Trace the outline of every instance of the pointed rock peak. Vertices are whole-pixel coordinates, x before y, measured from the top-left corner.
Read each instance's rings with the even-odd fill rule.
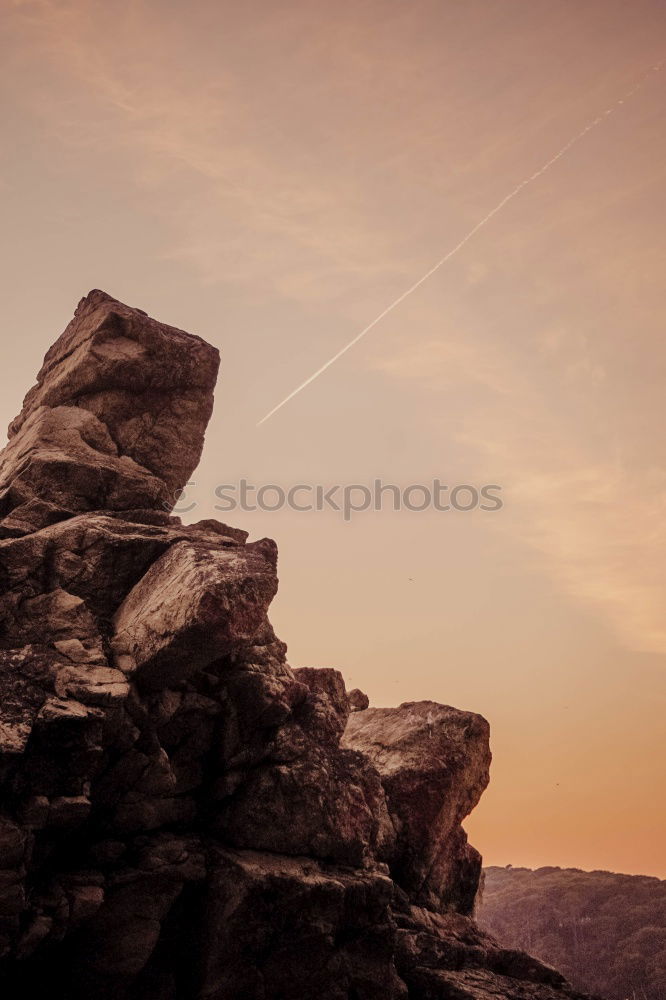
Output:
[[[23,534],[76,512],[101,508],[121,510],[140,507],[170,509],[198,463],[213,405],[213,393],[219,366],[219,351],[200,338],[154,320],[142,310],[125,305],[101,290],[93,290],[79,303],[72,321],[47,353],[35,386],[27,393],[22,410],[9,427],[10,444],[0,458],[0,514],[10,521],[0,531],[4,535]]]

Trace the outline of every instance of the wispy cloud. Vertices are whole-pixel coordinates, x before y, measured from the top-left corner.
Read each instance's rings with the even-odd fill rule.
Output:
[[[666,592],[666,470],[661,466],[628,460],[632,445],[610,432],[602,448],[584,424],[577,427],[553,401],[553,395],[533,380],[533,360],[510,349],[502,351],[477,337],[449,333],[439,341],[393,345],[388,358],[373,357],[372,366],[404,384],[419,380],[423,391],[444,392],[452,388],[468,404],[457,425],[445,427],[447,436],[453,436],[475,460],[480,473],[500,476],[505,488],[505,527],[537,551],[546,571],[563,591],[599,613],[610,628],[630,649],[666,654],[666,628],[663,611]],[[604,371],[586,338],[561,331],[534,338],[537,352],[544,347],[558,360],[552,378],[579,379],[582,393],[589,391]]]
[[[202,65],[181,57],[180,21],[161,20],[143,4],[124,0],[110,7],[96,0],[18,0],[13,21],[14,61],[41,59],[41,72],[24,95],[51,138],[80,156],[100,157],[130,177],[145,211],[160,217],[172,234],[163,256],[190,263],[205,282],[267,280],[285,294],[304,298],[334,294],[350,282],[400,274],[407,265],[390,252],[388,232],[368,224],[361,187],[320,157],[314,136],[309,159],[293,148],[270,119],[270,109],[246,94],[239,73],[202,55]]]

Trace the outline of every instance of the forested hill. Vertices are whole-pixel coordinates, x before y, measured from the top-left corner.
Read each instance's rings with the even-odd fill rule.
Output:
[[[478,912],[479,923],[504,944],[525,950],[559,969],[577,988],[611,1000],[666,1000],[666,882],[656,878],[546,867],[535,870],[509,867],[487,867]]]

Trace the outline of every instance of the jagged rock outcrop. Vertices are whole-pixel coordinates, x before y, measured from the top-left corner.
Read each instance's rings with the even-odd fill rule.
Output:
[[[425,702],[388,710],[369,709],[362,692],[347,693],[339,671],[291,668],[267,617],[277,586],[275,544],[266,539],[248,544],[246,532],[209,520],[185,526],[168,512],[199,458],[218,365],[216,350],[96,291],[82,301],[70,326],[50,350],[0,461],[0,986],[8,998],[36,989],[56,1000],[396,1000],[409,997],[545,1000],[575,996],[557,974],[526,956],[501,949],[470,918],[480,862],[459,825],[488,783],[488,726],[480,717]]]
[[[481,716],[429,702],[403,704],[398,708],[369,708],[350,717],[343,738],[343,746],[358,750],[370,759],[380,776],[387,798],[389,812],[397,833],[395,848],[390,860],[393,877],[410,895],[415,903],[438,910],[451,909],[467,914],[472,912],[481,873],[481,856],[467,842],[461,823],[477,804],[489,781],[490,753],[488,724]]]
[[[21,414],[11,423],[0,478],[0,537],[26,534],[78,512],[91,510],[170,509],[199,461],[206,426],[212,411],[213,395],[219,364],[219,353],[201,339],[154,321],[140,310],[129,308],[100,291],[93,291],[79,304],[72,322],[47,353],[35,385],[26,396]]]

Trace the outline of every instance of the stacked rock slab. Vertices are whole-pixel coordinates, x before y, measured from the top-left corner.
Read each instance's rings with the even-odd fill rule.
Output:
[[[80,303],[72,323],[50,350],[21,413],[12,424],[0,467],[0,988],[8,998],[36,989],[55,1000],[394,1000],[401,998],[506,998],[545,1000],[575,996],[558,974],[520,953],[507,952],[479,930],[470,917],[480,864],[459,826],[488,782],[488,726],[480,717],[427,702],[374,711],[358,690],[349,698],[339,671],[291,668],[266,615],[277,588],[275,543],[265,539],[249,544],[246,533],[211,520],[185,526],[168,512],[200,457],[218,366],[217,350],[95,290]]]

